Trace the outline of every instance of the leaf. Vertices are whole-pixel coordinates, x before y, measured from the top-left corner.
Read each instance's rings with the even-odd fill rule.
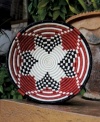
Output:
[[[39,16],[40,20],[44,20],[46,16],[46,13],[43,14],[43,13]]]
[[[38,9],[38,17],[40,20],[44,20],[46,16],[47,13],[45,8],[42,8]]]
[[[38,9],[41,8],[45,7],[48,3],[50,1],[46,0],[41,0],[38,5]]]
[[[22,100],[23,99],[22,95],[18,95],[18,98],[16,99]]]
[[[57,6],[53,8],[53,11],[61,9],[59,8],[61,7]]]
[[[65,13],[60,13],[60,17],[64,20],[65,20]]]
[[[28,7],[28,10],[30,14],[31,12],[33,7],[33,3],[31,2]]]
[[[0,86],[0,92],[3,93],[3,86]]]
[[[86,91],[84,90],[86,89],[82,89],[79,94],[82,96],[83,96]]]
[[[97,4],[95,0],[91,0],[91,1],[93,5],[94,9],[98,9],[98,8]]]
[[[70,5],[69,6],[70,10],[75,14],[79,14],[79,11],[74,7]]]
[[[53,14],[53,20],[56,20],[60,14],[60,11],[54,11]]]
[[[13,99],[17,99],[16,95],[13,95]]]
[[[71,11],[72,12],[75,14],[79,14],[79,12],[76,7],[69,4],[69,0],[66,0],[67,4],[68,2],[69,8]]]
[[[11,93],[12,96],[16,95],[15,94],[15,90],[12,90]]]
[[[66,7],[65,6],[61,8],[61,11],[66,14],[67,12]]]
[[[0,75],[0,84],[2,84],[6,81],[4,79],[6,76],[4,72],[1,72]]]
[[[78,1],[84,9],[86,11],[88,11],[88,8],[85,2],[83,1],[85,0],[78,0]]]
[[[52,13],[50,12],[48,13],[49,17],[52,17]]]
[[[39,20],[38,17],[39,16],[32,15],[32,17],[35,23],[36,22]]]
[[[46,9],[44,8],[39,8],[37,12],[39,15],[44,14],[46,11]]]

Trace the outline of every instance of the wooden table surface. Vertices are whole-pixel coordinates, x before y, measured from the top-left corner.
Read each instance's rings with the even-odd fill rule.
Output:
[[[49,109],[54,109],[62,111],[69,112],[77,113],[87,115],[99,116],[100,118],[100,101],[94,101],[82,99],[81,97],[74,97],[74,98],[70,100],[63,104],[63,103],[59,105],[47,105],[49,104],[45,105],[41,104],[35,104],[42,107],[51,108]]]
[[[81,98],[78,95],[70,100],[58,105],[56,103],[55,105],[45,104],[36,103],[31,101],[22,101],[4,100],[0,100],[0,122],[35,122],[100,122],[100,103],[99,101],[95,101],[85,100]]]

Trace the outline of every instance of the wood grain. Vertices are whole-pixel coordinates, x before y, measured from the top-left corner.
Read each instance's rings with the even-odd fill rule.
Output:
[[[100,104],[99,102],[87,101],[77,97],[76,97],[71,100],[63,104],[58,105],[54,105],[40,104],[32,102],[26,101],[28,102],[22,102],[7,100],[0,100],[0,122],[100,122],[100,111],[99,113],[100,108]]]

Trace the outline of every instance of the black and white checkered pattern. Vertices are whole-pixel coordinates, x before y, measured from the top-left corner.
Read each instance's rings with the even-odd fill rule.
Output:
[[[29,74],[30,70],[31,70],[33,65],[37,62],[39,62],[35,59],[33,58],[35,57],[32,57],[31,53],[28,51],[24,52],[23,51],[22,56],[23,62],[21,68],[20,66],[20,70],[23,75],[28,74]]]
[[[56,36],[49,38],[51,39],[46,39],[48,38],[40,36],[36,36],[35,41],[36,45],[40,46],[42,48],[47,52],[50,53],[54,48],[55,47],[59,45],[60,43],[61,45],[61,40],[59,39],[61,39],[60,35],[54,35]]]
[[[40,80],[36,82],[36,87],[38,90],[42,90],[48,88],[49,88],[56,91],[59,89],[59,83],[53,79],[52,80],[52,76],[51,78],[48,72],[47,72],[44,77]]]
[[[65,73],[67,77],[71,77],[75,76],[74,68],[73,65],[73,61],[74,63],[76,56],[77,58],[77,54],[76,50],[72,50],[74,49],[70,50],[69,50],[62,60],[61,59],[60,63],[57,64],[60,65],[60,66],[63,70]]]

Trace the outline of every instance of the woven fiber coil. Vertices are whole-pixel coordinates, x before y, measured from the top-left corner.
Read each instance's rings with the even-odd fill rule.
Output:
[[[68,100],[77,95],[88,80],[91,70],[91,52],[87,42],[86,41],[82,34],[75,28],[68,24],[54,21],[41,21],[43,22],[33,23],[19,32],[14,39],[12,43],[9,51],[8,60],[8,65],[10,74],[20,93],[39,102],[50,103],[57,102],[65,100]]]

